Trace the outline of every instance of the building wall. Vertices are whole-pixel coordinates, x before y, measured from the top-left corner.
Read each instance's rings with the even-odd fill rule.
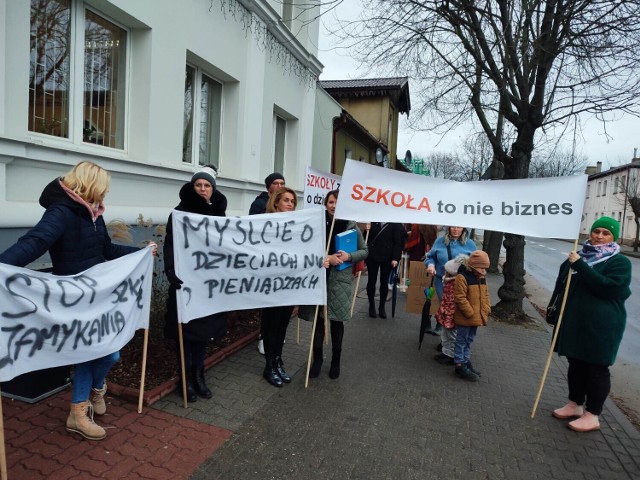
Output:
[[[389,165],[391,169],[395,168],[398,130],[398,123],[399,115],[397,109],[393,107],[389,97],[356,97],[350,98],[340,99],[341,105],[362,125],[374,136],[387,146],[389,150]]]
[[[87,0],[84,4],[128,31],[125,145],[121,150],[34,133],[28,130],[28,110],[30,1],[0,0],[0,105],[0,218],[0,229],[28,228],[34,225],[43,213],[37,201],[44,186],[82,160],[95,161],[112,173],[112,184],[106,200],[106,220],[119,218],[133,224],[140,213],[163,223],[177,202],[180,187],[198,167],[182,162],[182,143],[186,63],[192,64],[223,85],[220,154],[218,187],[229,199],[228,214],[246,214],[253,198],[264,189],[263,178],[273,171],[274,113],[287,119],[284,174],[292,188],[303,189],[304,166],[310,162],[314,139],[315,80],[322,67],[317,58],[318,23],[311,11],[293,21],[291,31],[280,18],[283,2],[230,0],[224,3],[183,0],[179,2],[158,2],[154,0]],[[245,4],[250,10],[251,30],[245,30],[239,16],[222,11],[225,6],[241,13]],[[267,27],[276,41],[272,53],[263,44]],[[279,61],[284,51],[302,59],[300,63]],[[295,0],[293,8],[304,8]]]
[[[311,166],[321,171],[330,172],[332,167],[331,162],[333,151],[333,122],[335,117],[339,117],[342,111],[340,104],[333,99],[323,88],[316,88],[316,103],[313,132],[313,147],[311,161]]]

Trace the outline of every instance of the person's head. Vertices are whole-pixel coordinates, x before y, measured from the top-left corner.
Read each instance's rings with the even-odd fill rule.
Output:
[[[277,190],[282,188],[286,185],[284,177],[280,172],[275,172],[265,177],[265,186],[270,196]]]
[[[268,200],[266,212],[268,213],[281,212],[287,212],[295,210],[297,203],[297,196],[294,190],[288,187],[284,187],[274,191]]]
[[[620,226],[619,222],[612,218],[607,216],[603,216],[595,221],[592,225],[590,231],[590,243],[593,245],[602,245],[614,242],[619,238]]]
[[[445,229],[444,239],[447,246],[451,240],[456,240],[460,242],[460,244],[465,244],[467,239],[468,233],[466,227],[454,226],[450,226]]]
[[[467,266],[471,268],[476,271],[482,275],[486,274],[486,270],[490,265],[490,261],[487,253],[481,250],[474,250],[469,256],[467,262]]]
[[[109,188],[110,176],[106,170],[94,163],[88,161],[84,161],[79,163],[61,179],[62,183],[89,204],[96,204],[103,201]]]
[[[208,203],[210,203],[211,199],[216,187],[216,183],[215,179],[218,173],[212,167],[203,167],[193,175],[191,179],[191,183],[194,189],[194,191]]]
[[[339,192],[338,190],[332,190],[327,193],[324,199],[324,204],[330,216],[334,217],[335,209],[337,204],[337,200]]]

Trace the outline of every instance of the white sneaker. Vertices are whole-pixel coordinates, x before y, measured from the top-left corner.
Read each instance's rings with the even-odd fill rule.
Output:
[[[264,347],[264,343],[262,338],[260,338],[258,342],[258,346],[257,347],[260,354],[263,355],[265,354]]]

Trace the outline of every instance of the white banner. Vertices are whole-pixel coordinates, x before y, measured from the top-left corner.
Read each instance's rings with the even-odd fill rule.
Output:
[[[304,208],[323,206],[325,196],[329,191],[339,189],[340,187],[341,177],[337,175],[321,171],[308,166],[306,168],[306,178],[304,192]]]
[[[0,381],[7,381],[23,373],[56,366],[76,364],[102,357],[120,350],[133,336],[138,328],[148,328],[153,270],[153,256],[150,247],[114,260],[97,265],[77,275],[58,276],[0,263]]]
[[[342,179],[341,194],[337,203],[336,217],[364,222],[395,222],[469,227],[537,237],[574,239],[578,237],[586,191],[587,175],[533,179],[466,182],[458,182],[391,170],[347,159]]]
[[[174,210],[172,214],[173,228],[175,270],[178,277],[184,282],[177,295],[178,309],[182,323],[218,312],[274,306],[324,304],[326,296],[326,275],[323,267],[325,235],[325,218],[323,209],[316,208],[284,213],[275,213],[238,217],[218,217],[198,215]]]

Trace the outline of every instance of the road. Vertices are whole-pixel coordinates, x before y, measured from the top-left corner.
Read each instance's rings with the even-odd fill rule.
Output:
[[[626,301],[627,319],[627,325],[615,365],[611,368],[612,378],[612,392],[616,398],[620,399],[626,407],[632,410],[636,417],[640,418],[640,359],[640,310],[640,259],[629,257],[632,264],[632,280],[631,284],[632,296]],[[525,267],[528,276],[533,277],[534,281],[528,281],[526,288],[528,292],[538,290],[537,294],[531,296],[531,301],[545,308],[556,280],[560,263],[566,259],[567,255],[572,248],[572,244],[561,240],[533,238],[527,238],[525,249]]]

